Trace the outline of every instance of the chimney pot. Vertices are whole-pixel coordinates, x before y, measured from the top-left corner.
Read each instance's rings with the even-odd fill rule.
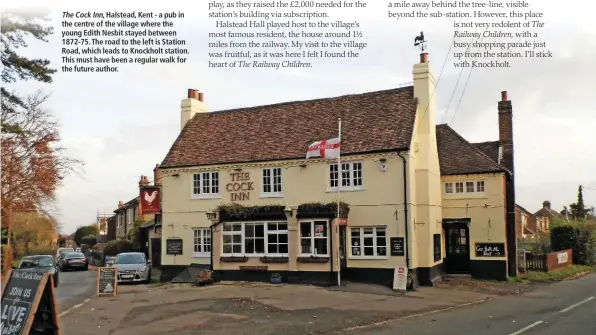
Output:
[[[198,100],[202,102],[204,101],[204,94],[203,92],[199,92],[198,95]]]
[[[188,89],[187,98],[193,98],[194,96],[194,94],[195,90],[193,89]]]
[[[428,53],[421,53],[420,56],[420,63],[428,63]]]
[[[550,209],[551,208],[551,204],[550,201],[544,201],[543,203],[543,207],[546,208]]]
[[[502,91],[501,94],[501,101],[508,101],[508,96],[507,91]]]

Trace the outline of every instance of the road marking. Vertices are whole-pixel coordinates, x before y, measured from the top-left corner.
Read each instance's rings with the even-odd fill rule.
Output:
[[[592,297],[587,298],[581,301],[566,308],[559,311],[560,313],[564,313],[572,309],[590,301],[594,299],[593,295]]]
[[[73,310],[82,306],[86,303],[90,301],[90,299],[85,299],[82,303],[74,305],[74,306],[69,309],[65,311],[64,311],[57,316],[62,317],[69,313]]]
[[[523,328],[516,332],[509,334],[512,335],[517,335],[521,334],[526,331],[530,329],[543,323],[543,321],[537,321],[532,324]]]

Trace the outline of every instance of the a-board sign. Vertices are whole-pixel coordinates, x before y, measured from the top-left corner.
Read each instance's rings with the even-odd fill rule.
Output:
[[[97,289],[96,293],[98,296],[103,295],[108,295],[117,296],[117,268],[113,267],[99,267],[97,273]]]
[[[171,255],[180,255],[184,252],[182,252],[183,248],[183,240],[178,238],[174,239],[167,239],[166,242],[166,254]]]
[[[405,255],[404,242],[404,238],[402,237],[391,237],[390,240],[390,245],[391,249],[390,250],[391,256],[403,256]]]
[[[475,249],[475,253],[476,257],[503,257],[506,255],[505,250],[505,243],[476,243]]]
[[[406,291],[407,289],[407,281],[408,271],[407,267],[401,266],[397,266],[394,271],[393,289],[395,290],[402,291]]]
[[[52,275],[47,273],[24,270],[12,270],[7,274],[8,280],[2,293],[1,308],[1,335],[60,335],[61,333],[58,319],[54,285]]]

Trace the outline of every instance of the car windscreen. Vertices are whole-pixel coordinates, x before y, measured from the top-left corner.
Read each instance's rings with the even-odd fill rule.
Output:
[[[53,266],[53,262],[51,258],[49,257],[41,257],[35,258],[31,257],[33,258],[26,258],[22,259],[21,264],[20,262],[19,268],[25,268],[44,267],[49,267]]]
[[[144,264],[145,262],[145,258],[143,254],[122,254],[117,256],[114,262],[114,264]]]
[[[70,248],[66,248],[68,249],[59,249],[59,254],[64,255],[62,254],[70,253],[74,252],[74,249]]]
[[[67,253],[65,257],[66,259],[70,259],[85,258],[85,256],[81,253]]]

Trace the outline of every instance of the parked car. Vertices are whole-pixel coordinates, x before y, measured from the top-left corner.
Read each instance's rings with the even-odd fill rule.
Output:
[[[74,248],[59,248],[56,253],[55,260],[56,263],[60,264],[62,259],[65,254],[75,252]]]
[[[118,274],[118,282],[143,282],[148,283],[151,279],[151,261],[146,259],[145,254],[140,252],[127,252],[125,253],[121,253],[117,255],[114,261],[113,266],[117,268]]]
[[[18,266],[19,270],[42,273],[48,273],[52,274],[54,282],[54,286],[57,287],[59,282],[59,273],[56,264],[52,255],[34,255],[32,256],[26,256],[22,258]]]
[[[60,264],[61,271],[66,271],[75,269],[76,270],[83,270],[88,271],[88,265],[87,258],[81,253],[72,252],[74,253],[67,253],[63,258]]]

